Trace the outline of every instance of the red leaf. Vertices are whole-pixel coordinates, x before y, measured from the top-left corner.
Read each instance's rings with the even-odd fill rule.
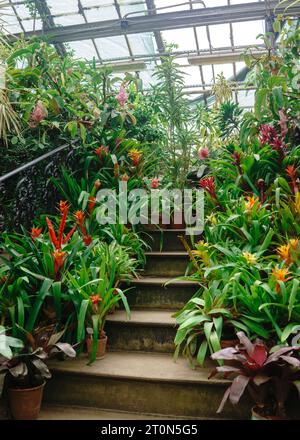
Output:
[[[53,244],[57,250],[60,246],[59,245],[55,232],[53,228],[53,226],[49,218],[47,217],[46,216],[46,220],[49,232],[50,239]]]

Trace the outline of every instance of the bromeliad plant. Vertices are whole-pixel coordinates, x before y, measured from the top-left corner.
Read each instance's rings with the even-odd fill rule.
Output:
[[[240,343],[234,347],[226,348],[215,353],[211,357],[215,360],[221,360],[225,362],[225,365],[216,367],[209,377],[213,377],[217,374],[222,374],[226,377],[234,376],[232,383],[226,391],[217,412],[221,412],[228,399],[234,405],[239,403],[240,399],[246,390],[248,390],[256,406],[255,410],[262,416],[273,416],[286,417],[285,405],[290,393],[292,386],[295,386],[300,396],[300,361],[298,353],[300,349],[300,345],[284,346],[277,346],[269,348],[264,342],[258,339],[253,344],[242,331],[237,333]],[[231,365],[226,365],[227,361],[231,361]]]
[[[100,260],[99,267],[94,263],[88,266],[82,258],[80,264],[80,268],[74,273],[68,273],[67,277],[69,284],[68,292],[75,308],[76,334],[76,338],[77,342],[82,344],[85,340],[91,346],[90,357],[90,363],[96,359],[98,347],[98,342],[106,338],[104,330],[106,319],[109,313],[122,301],[128,318],[130,315],[130,311],[126,297],[123,291],[118,287],[117,272],[118,268],[115,261],[109,262],[109,254],[107,259]]]

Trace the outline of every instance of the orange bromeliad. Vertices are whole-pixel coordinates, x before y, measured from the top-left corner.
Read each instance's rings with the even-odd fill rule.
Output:
[[[246,197],[247,201],[245,201],[245,207],[248,212],[251,212],[255,206],[256,204],[258,209],[259,209],[261,205],[259,202],[259,198],[253,195],[252,197],[248,196]]]
[[[142,152],[139,150],[135,148],[133,148],[129,150],[128,154],[129,158],[132,160],[134,166],[138,166],[140,163],[142,156]]]
[[[283,245],[277,248],[277,252],[280,257],[283,259],[288,267],[291,263],[291,259],[290,244],[286,244],[288,245]]]
[[[79,210],[75,212],[74,216],[77,223],[83,235],[83,240],[86,246],[88,246],[90,245],[92,241],[92,237],[89,235],[88,234],[87,230],[84,224],[85,218],[86,218],[84,213],[81,211]]]
[[[56,275],[63,266],[65,258],[66,252],[61,251],[57,249],[53,252],[54,266],[54,270]]]
[[[277,265],[276,267],[272,269],[272,273],[276,280],[277,281],[276,286],[276,292],[279,293],[280,293],[280,289],[281,290],[279,282],[283,282],[284,283],[286,282],[291,278],[287,278],[290,273],[287,268],[279,268]]]

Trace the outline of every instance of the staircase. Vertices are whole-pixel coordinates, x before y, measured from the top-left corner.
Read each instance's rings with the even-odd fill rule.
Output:
[[[176,327],[173,313],[184,305],[197,289],[197,283],[186,281],[173,281],[165,287],[166,282],[173,278],[184,274],[188,261],[188,257],[178,237],[185,231],[167,230],[163,232],[163,243],[161,248],[160,231],[150,233],[153,239],[152,252],[147,253],[147,264],[142,278],[132,281],[127,297],[131,308],[131,320],[127,321],[124,310],[119,310],[108,317],[106,329],[108,340],[108,354],[88,367],[86,357],[62,362],[56,361],[51,364],[53,378],[46,386],[44,401],[48,404],[72,407],[89,408],[94,412],[98,410],[109,411],[114,415],[120,411],[120,419],[137,417],[147,419],[153,417],[183,419],[249,418],[249,405],[245,402],[234,408],[228,404],[221,416],[215,414],[228,382],[223,380],[208,380],[211,365],[204,368],[191,369],[185,359],[181,358],[175,363],[172,357]]]

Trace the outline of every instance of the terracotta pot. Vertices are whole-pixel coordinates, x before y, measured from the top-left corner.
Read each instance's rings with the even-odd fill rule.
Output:
[[[36,420],[39,416],[45,382],[41,385],[33,388],[25,389],[19,389],[9,388],[8,393],[9,405],[11,413],[14,419],[21,420]]]
[[[108,336],[102,336],[102,337],[98,339],[98,344],[96,358],[98,360],[103,359],[106,353],[107,337]],[[88,355],[90,355],[92,351],[92,347],[93,339],[88,337],[87,339],[86,337],[87,351]]]
[[[286,418],[272,415],[265,415],[264,412],[264,408],[261,408],[257,406],[256,406],[251,409],[251,420],[286,420]]]

